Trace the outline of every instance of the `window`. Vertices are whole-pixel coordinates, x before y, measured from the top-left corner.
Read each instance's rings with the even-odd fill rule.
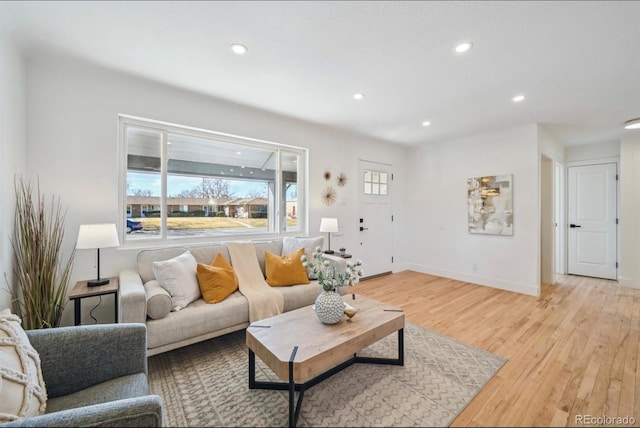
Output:
[[[304,195],[307,154],[306,149],[246,138],[125,116],[119,117],[122,159],[121,219],[142,224],[142,229],[123,228],[125,242],[134,242],[198,238],[233,238],[305,231],[306,218]]]

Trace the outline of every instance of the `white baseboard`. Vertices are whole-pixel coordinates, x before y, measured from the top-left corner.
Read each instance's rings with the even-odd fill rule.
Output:
[[[413,264],[403,264],[404,270],[410,270],[422,273],[443,277],[471,283],[500,289],[533,296],[540,296],[540,287],[528,284],[505,281],[499,279],[483,276],[470,274],[462,272],[451,271],[428,266]]]
[[[618,284],[623,287],[631,288],[636,289],[640,289],[640,284],[638,284],[638,282],[631,280],[633,279],[620,277],[618,280]]]

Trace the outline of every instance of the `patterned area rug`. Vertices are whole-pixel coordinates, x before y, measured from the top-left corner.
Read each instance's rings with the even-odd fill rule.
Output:
[[[350,427],[378,426],[383,427],[404,426],[448,426],[507,360],[411,323],[405,323],[405,366],[356,364],[306,390],[297,426]],[[248,354],[246,348],[244,330],[148,358],[151,391],[164,399],[164,426],[182,427],[283,426],[288,425],[288,393],[284,391],[248,389]],[[393,334],[368,348],[358,355],[397,357],[397,335]],[[256,380],[280,380],[256,357]]]

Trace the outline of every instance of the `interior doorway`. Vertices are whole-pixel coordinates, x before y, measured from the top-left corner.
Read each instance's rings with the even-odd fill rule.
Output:
[[[555,215],[556,211],[555,207],[556,201],[556,187],[555,168],[554,161],[544,155],[541,155],[540,172],[540,207],[541,211],[540,216],[541,220],[540,227],[540,280],[541,284],[551,284],[555,282],[556,264],[556,232],[558,223]]]
[[[617,279],[617,162],[572,166],[568,168],[567,189],[568,201],[567,206],[568,210],[567,219],[569,226],[567,230],[567,273],[576,275],[596,277],[613,280]]]

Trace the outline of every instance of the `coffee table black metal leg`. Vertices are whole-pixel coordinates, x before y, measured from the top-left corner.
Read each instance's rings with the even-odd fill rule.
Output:
[[[399,329],[398,332],[398,345],[399,365],[404,366],[404,337],[403,330],[405,329]]]
[[[399,329],[397,333],[398,335],[398,357],[396,358],[365,357],[357,356],[357,354],[354,358],[354,362],[357,363],[380,364],[404,366],[404,338],[403,329]]]
[[[299,346],[294,346],[289,361],[289,377],[288,382],[274,382],[256,381],[255,364],[255,354],[250,348],[248,349],[249,369],[249,389],[263,389],[288,390],[289,394],[289,427],[295,427],[300,413],[306,387],[311,387],[344,369],[354,363],[370,363],[377,364],[404,365],[404,333],[402,328],[397,331],[398,337],[398,358],[360,357],[356,355],[352,358],[303,384],[296,384],[294,380],[294,360]],[[297,389],[299,393],[296,401],[295,392]]]
[[[296,385],[294,379],[294,360],[299,346],[294,346],[289,362],[289,427],[295,427],[301,410],[302,401],[304,396],[305,384],[298,385],[299,393],[296,404],[295,393]]]
[[[255,389],[256,387],[255,374],[255,354],[250,348],[249,351],[249,389]]]

